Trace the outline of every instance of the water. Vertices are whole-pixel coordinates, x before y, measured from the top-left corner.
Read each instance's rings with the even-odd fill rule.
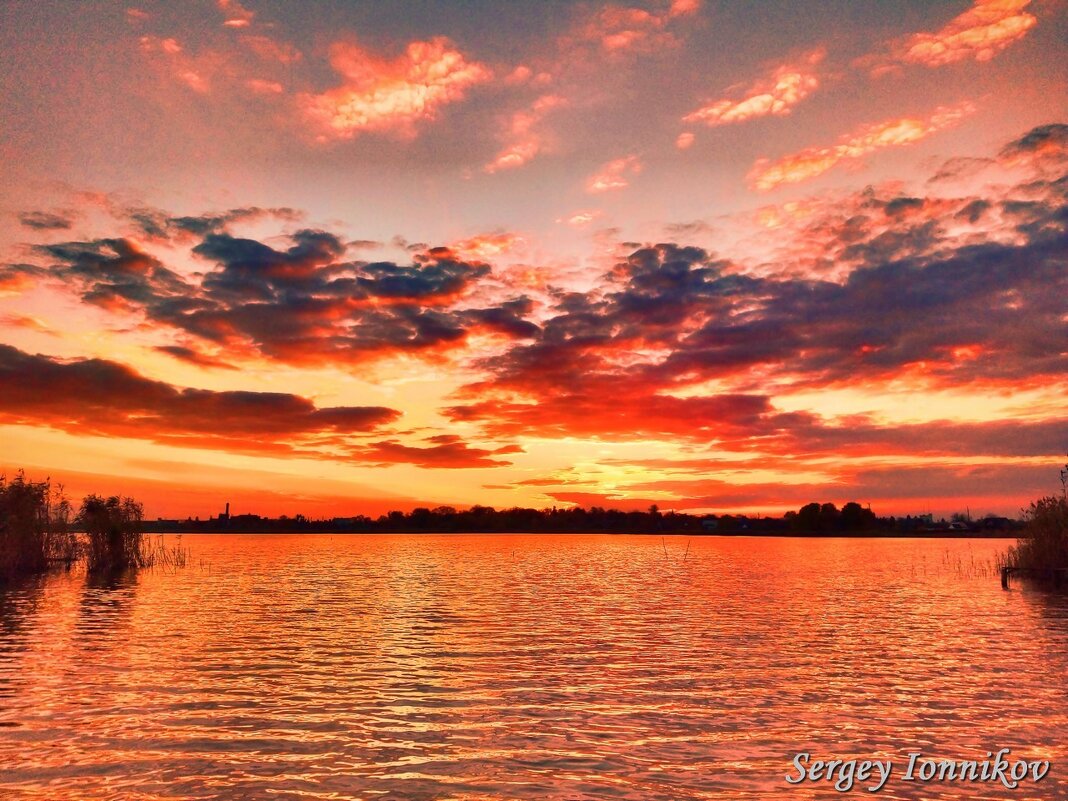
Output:
[[[0,799],[66,801],[169,799],[453,799],[800,799],[838,797],[827,784],[787,785],[793,755],[892,759],[895,774],[878,796],[854,788],[853,798],[1068,798],[1068,600],[1019,586],[1003,592],[989,560],[1009,543],[996,541],[593,536],[400,536],[190,536],[191,565],[175,573],[151,570],[131,579],[95,584],[79,573],[60,574],[0,595]],[[901,782],[908,751],[942,759],[980,759],[1000,747],[1053,764],[1047,779],[1010,793],[999,785]]]

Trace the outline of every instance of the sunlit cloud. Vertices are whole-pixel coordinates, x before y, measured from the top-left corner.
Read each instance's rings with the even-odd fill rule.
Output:
[[[726,97],[706,104],[683,118],[684,122],[714,126],[746,121],[750,119],[769,115],[782,116],[790,114],[793,107],[802,101],[819,87],[820,79],[817,67],[825,56],[825,50],[821,48],[810,52],[796,61],[779,66],[768,76],[745,89],[735,97]]]
[[[415,137],[419,123],[434,120],[445,106],[464,100],[471,87],[490,80],[492,74],[489,68],[478,62],[469,60],[445,37],[436,37],[428,41],[412,41],[400,56],[390,59],[376,55],[358,44],[341,42],[332,46],[330,60],[333,67],[344,79],[343,85],[320,94],[305,94],[299,100],[308,119],[323,138],[348,139],[367,132],[387,133],[404,138]]]
[[[892,43],[889,56],[877,56],[861,61],[870,67],[874,75],[894,71],[904,64],[916,64],[932,67],[937,67],[966,60],[987,61],[1025,36],[1037,23],[1036,17],[1024,10],[1031,5],[1030,0],[976,0],[973,7],[953,19],[936,32],[921,32]]]
[[[479,260],[487,260],[497,258],[512,251],[525,242],[524,238],[513,232],[499,232],[490,234],[484,234],[460,240],[451,244],[450,249],[461,258]]]
[[[954,106],[940,107],[926,118],[905,118],[864,126],[844,137],[834,146],[812,147],[776,160],[760,159],[754,165],[748,176],[751,186],[760,191],[766,191],[783,184],[802,182],[821,175],[842,162],[858,159],[882,149],[916,142],[932,134],[954,126],[976,110],[974,103],[966,101]]]
[[[633,154],[607,162],[593,175],[586,181],[586,191],[590,193],[599,193],[621,189],[629,186],[630,179],[642,171],[642,163],[637,155]]]

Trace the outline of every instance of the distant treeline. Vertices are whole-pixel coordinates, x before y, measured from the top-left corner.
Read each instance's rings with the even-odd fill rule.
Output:
[[[104,573],[148,566],[162,559],[181,562],[185,559],[181,550],[149,547],[144,535],[142,504],[130,498],[115,496],[104,498],[97,495],[86,496],[76,512],[60,487],[55,487],[48,481],[29,481],[21,470],[11,480],[0,474],[0,583],[43,572],[55,565],[69,566],[84,560],[89,573]]]
[[[590,508],[542,509],[515,507],[501,510],[479,505],[463,510],[447,506],[415,508],[410,512],[393,511],[378,517],[359,516],[312,520],[303,516],[267,518],[252,514],[234,515],[223,514],[208,519],[164,520],[146,522],[147,531],[168,532],[330,533],[670,533],[821,535],[867,534],[892,536],[905,533],[942,532],[999,533],[1013,528],[1018,524],[1005,518],[987,518],[978,522],[934,520],[929,517],[877,517],[872,510],[852,501],[839,509],[832,503],[811,503],[780,517],[736,515],[698,515],[661,510],[655,505],[643,511],[626,511],[595,506]]]

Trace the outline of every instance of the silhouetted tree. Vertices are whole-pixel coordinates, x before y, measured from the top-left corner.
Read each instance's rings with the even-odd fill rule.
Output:
[[[841,528],[845,531],[862,531],[874,528],[877,521],[873,512],[869,509],[862,507],[859,503],[851,501],[844,505],[839,516]]]

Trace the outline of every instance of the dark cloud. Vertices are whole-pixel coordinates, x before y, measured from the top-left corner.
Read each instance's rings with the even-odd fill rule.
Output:
[[[304,218],[303,212],[287,207],[240,207],[219,212],[191,215],[175,216],[157,208],[132,206],[128,207],[115,207],[116,213],[132,222],[140,234],[154,240],[187,239],[191,237],[203,237],[209,234],[226,231],[234,223],[253,222],[265,219],[274,219],[286,222],[296,222]]]
[[[149,379],[116,362],[97,359],[62,361],[41,355],[29,354],[7,345],[0,345],[0,416],[6,423],[46,425],[76,434],[132,437],[174,444],[238,451],[301,451],[307,438],[327,438],[343,443],[348,435],[370,432],[398,418],[400,412],[379,406],[318,408],[309,400],[292,394],[184,388]]]
[[[412,264],[344,260],[347,243],[328,231],[305,229],[290,234],[288,246],[280,248],[224,232],[208,232],[191,251],[213,267],[202,274],[185,277],[167,268],[160,259],[131,239],[114,238],[40,245],[35,250],[52,261],[47,268],[31,265],[8,265],[0,269],[0,288],[20,289],[41,278],[52,278],[93,305],[143,313],[148,322],[168,327],[229,350],[233,355],[264,357],[294,363],[352,363],[399,351],[413,353],[460,345],[472,330],[489,330],[512,337],[535,337],[539,327],[523,318],[534,308],[528,298],[518,298],[493,306],[468,309],[456,307],[461,298],[492,272],[488,264],[460,259],[449,248],[435,248],[415,254]],[[170,355],[205,364],[192,350],[170,349]],[[201,222],[210,229],[222,218],[257,210],[235,210]],[[159,219],[160,226],[187,225],[186,218]],[[146,215],[145,224],[156,218]]]
[[[1023,136],[1007,144],[1001,151],[1001,157],[1010,159],[1023,155],[1030,155],[1034,154],[1055,156],[1062,158],[1068,155],[1068,125],[1057,123],[1036,127]]]
[[[668,434],[705,441],[778,442],[799,430],[797,447],[821,447],[836,435],[801,416],[780,415],[763,391],[880,384],[906,378],[916,385],[940,387],[1040,386],[1068,375],[1064,320],[1068,307],[1068,179],[1012,187],[996,203],[1003,236],[952,238],[946,232],[955,217],[978,221],[996,205],[986,198],[937,199],[902,196],[880,199],[873,191],[861,195],[848,213],[813,225],[807,234],[836,244],[833,255],[851,266],[836,280],[786,275],[750,276],[702,249],[671,243],[640,247],[608,273],[593,292],[560,294],[536,338],[481,363],[489,377],[465,387],[465,401],[447,410],[455,420],[480,421],[495,434],[537,433],[619,438]],[[906,446],[869,428],[857,433],[873,447]],[[1017,443],[1022,450],[1034,449],[1050,429],[1035,430]],[[993,429],[968,431],[970,444],[983,449]],[[952,443],[930,428],[932,447],[952,450]],[[906,433],[911,448],[922,448],[923,430]],[[1045,134],[1023,138],[1037,148],[1052,138]],[[719,385],[713,395],[700,391],[706,381]],[[762,404],[747,414],[739,399]],[[996,446],[1010,449],[1009,433]]]
[[[172,346],[157,346],[155,350],[196,366],[217,369],[237,370],[235,366],[220,360],[211,357],[195,349],[183,346],[174,345]]]
[[[955,218],[968,220],[970,223],[975,224],[984,216],[991,207],[990,201],[983,199],[975,199],[968,203],[954,214]]]
[[[533,311],[533,303],[528,297],[522,297],[517,299],[503,302],[499,306],[479,309],[470,309],[465,312],[466,319],[475,324],[497,332],[506,334],[516,339],[523,339],[537,337],[541,330],[539,326],[524,318]]]
[[[263,208],[259,207],[243,207],[216,214],[205,214],[197,216],[182,216],[169,218],[169,226],[173,229],[202,237],[209,233],[221,231],[237,222],[248,222],[268,218],[294,222],[301,220],[304,216],[302,212],[288,207]]]
[[[992,158],[956,157],[946,161],[928,181],[932,183],[970,178],[996,163]]]
[[[22,225],[29,228],[42,231],[57,230],[69,230],[73,225],[73,221],[70,216],[38,211],[19,213],[19,220]]]
[[[110,308],[120,305],[145,306],[166,295],[182,294],[187,288],[185,281],[133,241],[123,238],[111,238],[80,242],[70,242],[38,246],[37,251],[53,260],[50,270],[51,276],[79,291],[85,302]]]
[[[164,352],[203,365],[204,353],[271,359],[293,364],[353,365],[386,354],[438,355],[461,347],[474,331],[509,337],[505,350],[472,363],[483,375],[463,388],[446,413],[453,419],[479,423],[492,436],[669,437],[752,451],[767,446],[799,453],[894,453],[927,448],[929,453],[995,452],[999,455],[1031,455],[1057,432],[1047,427],[885,427],[858,417],[849,431],[808,415],[778,410],[775,395],[834,387],[883,388],[898,381],[921,388],[970,387],[972,392],[1047,385],[1068,375],[1064,320],[1068,310],[1068,179],[1042,167],[1021,184],[966,197],[916,196],[870,188],[824,210],[798,229],[805,270],[777,264],[756,273],[700,247],[673,242],[636,246],[587,291],[551,291],[543,308],[524,297],[488,302],[478,288],[499,289],[489,264],[460,257],[454,250],[397,242],[412,252],[410,262],[349,260],[351,242],[325,230],[305,229],[269,243],[225,231],[228,222],[264,210],[244,209],[192,219],[147,214],[143,223],[200,238],[192,252],[207,266],[202,274],[178,275],[136,243],[123,238],[41,245],[49,266],[9,265],[0,270],[0,286],[51,275],[91,303],[137,310],[150,323],[178,332],[182,343]],[[419,447],[385,438],[364,454],[380,461],[499,461],[497,452],[475,453],[462,442],[438,442]],[[1043,126],[1004,148],[1001,158],[1063,151],[1066,126]]]
[[[376,262],[363,265],[356,280],[358,287],[369,295],[380,298],[419,301],[442,297],[446,298],[457,295],[474,282],[490,274],[490,266],[483,264],[474,264],[457,259],[448,248],[433,248],[416,265],[402,266],[387,262]]]
[[[920,424],[902,425],[880,424],[861,417],[841,421],[836,426],[829,426],[820,421],[801,421],[783,434],[783,451],[795,456],[834,454],[849,456],[880,454],[911,454],[929,456],[958,456],[1055,457],[1068,451],[1068,417],[1036,421],[1010,420],[975,422],[959,422],[943,420]]]

